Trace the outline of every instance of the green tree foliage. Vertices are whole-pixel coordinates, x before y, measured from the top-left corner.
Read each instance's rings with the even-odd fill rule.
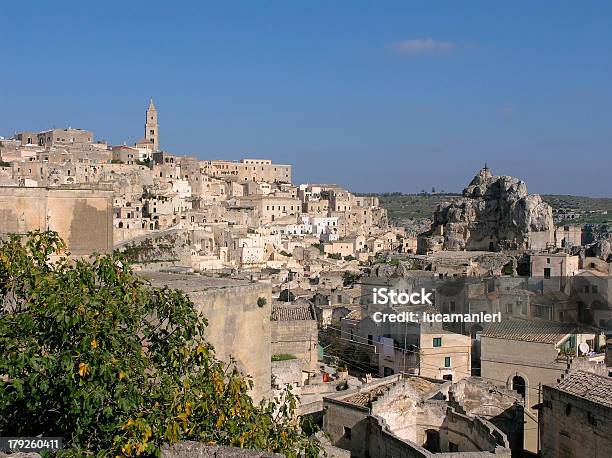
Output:
[[[361,277],[362,276],[358,273],[354,273],[349,271],[345,271],[343,275],[343,285],[346,286],[351,286],[358,282]]]
[[[293,302],[295,299],[295,295],[288,289],[283,289],[279,294],[279,300],[283,302]]]
[[[0,436],[60,436],[65,438],[65,449],[60,456],[158,456],[161,445],[184,440],[280,452],[290,456],[318,454],[318,443],[308,440],[294,420],[295,398],[288,389],[282,397],[255,405],[247,393],[253,381],[239,374],[234,366],[216,360],[213,347],[202,337],[206,323],[195,311],[193,305],[184,293],[166,288],[154,288],[135,275],[121,256],[98,256],[91,261],[72,261],[61,256],[65,245],[55,232],[33,232],[24,238],[13,236],[0,243],[0,364]]]

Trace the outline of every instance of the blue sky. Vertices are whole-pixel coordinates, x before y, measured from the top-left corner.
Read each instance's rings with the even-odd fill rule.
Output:
[[[257,157],[293,164],[295,182],[336,182],[359,192],[417,192],[424,189],[460,190],[486,161],[495,173],[523,177],[532,192],[612,196],[612,1],[504,1],[302,1],[147,2],[106,0],[102,2],[4,1],[0,46],[0,135],[11,135],[14,131],[69,126],[93,130],[97,139],[131,143],[142,136],[145,109],[152,94],[159,111],[161,148],[181,154],[194,154],[203,159]]]

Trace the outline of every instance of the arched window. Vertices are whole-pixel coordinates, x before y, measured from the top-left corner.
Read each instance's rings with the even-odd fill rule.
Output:
[[[519,375],[515,375],[512,379],[512,389],[518,393],[524,398],[525,398],[526,392],[526,383],[524,378]]]

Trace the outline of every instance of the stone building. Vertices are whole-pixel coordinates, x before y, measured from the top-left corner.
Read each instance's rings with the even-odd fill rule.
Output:
[[[401,372],[405,372],[440,379],[456,381],[471,376],[471,337],[443,330],[441,323],[431,323],[413,322],[406,323],[374,322],[371,311],[366,314],[359,310],[350,313],[341,320],[342,337],[349,341],[354,341],[358,348],[368,345],[370,352],[371,364],[378,368],[379,376],[387,376]],[[381,313],[396,313],[409,310],[399,306],[394,308],[384,309]],[[415,312],[422,312],[424,307],[409,309]],[[427,313],[436,312],[428,309]]]
[[[89,143],[93,142],[93,132],[69,127],[64,129],[52,129],[47,131],[43,131],[36,134],[37,140],[36,139],[38,145],[47,148],[54,146],[58,146],[71,145],[79,143]],[[24,139],[23,134],[17,134],[18,138]],[[31,140],[30,136],[26,134],[27,140]]]
[[[533,452],[537,452],[537,411],[532,407],[539,402],[541,385],[553,383],[564,374],[574,364],[579,364],[581,360],[578,347],[582,343],[586,343],[597,352],[605,347],[605,341],[595,329],[582,329],[574,324],[543,321],[505,319],[500,323],[494,323],[486,326],[480,334],[481,374],[483,378],[499,386],[514,390],[525,399],[525,449]],[[602,352],[600,368],[605,371]],[[599,366],[593,362],[593,371]]]
[[[274,301],[272,305],[271,326],[272,355],[291,355],[302,361],[302,371],[312,372],[316,369],[317,361],[318,327],[314,307],[309,300],[299,299],[292,303]]]
[[[252,206],[257,212],[259,223],[254,225],[261,225],[277,221],[282,218],[291,217],[291,222],[296,222],[301,212],[301,205],[298,199],[286,197],[279,197],[271,195],[267,196],[261,195],[239,197],[239,204],[243,206]]]
[[[141,148],[145,148],[154,151],[159,151],[159,136],[158,113],[151,97],[149,106],[146,112],[144,131],[144,137],[137,142],[135,146]]]
[[[612,275],[595,269],[582,270],[573,277],[571,283],[571,293],[572,297],[576,302],[576,309],[579,322],[596,325],[606,330],[607,334],[612,334]]]
[[[612,448],[612,378],[583,371],[575,371],[557,384],[543,386],[542,401],[539,406],[540,410],[539,432],[540,436],[540,456],[544,458],[564,457],[569,458],[602,458],[610,456]]]
[[[489,421],[502,431],[507,437],[514,456],[522,456],[523,452],[524,420],[524,410],[523,399],[519,394],[512,390],[500,388],[494,384],[480,377],[471,376],[452,384],[448,398],[449,404],[462,413],[481,417]]]
[[[579,256],[571,256],[566,253],[544,253],[530,255],[530,276],[542,282],[542,291],[564,291],[569,292],[569,282],[568,278],[573,276],[579,271]]]
[[[557,248],[569,249],[569,248],[581,246],[582,242],[582,226],[566,226],[555,227],[555,244]]]
[[[271,286],[267,284],[238,280],[214,278],[197,275],[189,275],[143,272],[142,276],[150,281],[155,286],[167,287],[184,291],[194,303],[197,311],[210,322],[205,333],[206,339],[214,346],[217,357],[228,362],[230,357],[235,358],[237,366],[243,373],[252,377],[254,383],[252,397],[256,402],[269,396],[271,387],[271,328],[270,324],[271,308]]]
[[[365,384],[357,388],[330,395],[324,398],[324,410],[323,429],[329,436],[333,445],[350,451],[352,457],[360,458],[413,457],[433,457],[442,452],[443,456],[498,457],[511,457],[510,444],[505,434],[485,418],[467,413],[460,400],[461,396],[457,396],[452,404],[447,401],[452,383],[421,377],[402,375],[394,375]]]
[[[291,173],[292,169],[291,165],[279,164],[274,164],[271,160],[255,159],[243,159],[239,161],[216,160],[206,161],[202,161],[202,169],[204,173],[212,177],[222,177],[233,181],[244,182],[248,181],[273,183],[278,182],[291,183],[292,177]]]
[[[67,249],[73,256],[86,256],[95,253],[110,253],[113,248],[113,231],[112,227],[113,211],[112,191],[93,189],[76,189],[29,187],[0,187],[0,236],[10,233],[23,233],[34,230],[50,230],[57,231],[67,245]]]

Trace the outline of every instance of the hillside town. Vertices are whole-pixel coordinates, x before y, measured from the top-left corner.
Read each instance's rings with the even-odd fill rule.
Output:
[[[299,398],[298,415],[311,418],[321,430],[316,434],[330,457],[431,457],[608,456],[612,441],[612,238],[586,242],[583,226],[559,225],[554,210],[518,178],[495,174],[487,165],[477,171],[459,196],[437,206],[427,230],[417,233],[392,224],[377,195],[361,196],[333,183],[293,183],[291,165],[251,158],[236,160],[204,158],[164,150],[157,109],[152,98],[146,110],[143,137],[129,144],[114,145],[96,139],[93,131],[70,127],[18,132],[0,140],[0,237],[39,229],[58,231],[74,259],[113,252],[127,260],[138,275],[152,284],[184,291],[208,323],[206,335],[219,357],[230,360],[254,381],[250,396],[257,401],[274,397],[290,385]],[[392,288],[405,293],[426,292],[432,303],[410,304],[376,303],[373,289]],[[377,320],[377,316],[396,316],[404,312],[458,319],[403,322]],[[501,319],[495,322],[462,318],[498,313]]]

